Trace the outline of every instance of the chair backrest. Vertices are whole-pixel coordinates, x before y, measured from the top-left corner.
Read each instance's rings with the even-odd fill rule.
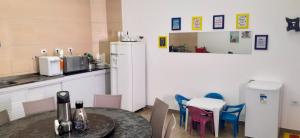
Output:
[[[154,105],[152,109],[151,117],[150,119],[150,123],[152,127],[152,137],[155,138],[162,138],[163,134],[164,123],[165,121],[169,106],[169,105],[160,100],[161,99],[156,98]]]
[[[212,117],[213,113],[211,112],[209,112],[205,110],[195,107],[191,106],[186,107],[188,108],[189,112],[189,114],[192,120],[193,119],[197,120],[201,119],[201,116],[207,116]]]
[[[177,94],[176,93],[175,98],[179,106],[180,110],[184,110],[183,107],[184,109],[183,102],[183,101],[187,101],[191,100],[179,94]]]
[[[233,105],[229,106],[225,106],[224,111],[235,113],[237,115],[237,119],[239,119],[240,114],[243,109],[245,105],[243,102],[242,104],[231,106]]]
[[[49,111],[55,110],[56,106],[55,108],[55,101],[54,97],[50,97],[48,98],[34,101],[24,102],[23,103],[24,111],[26,116],[33,114]]]
[[[4,110],[0,112],[0,126],[5,124],[9,122],[10,121],[9,116],[7,110]]]
[[[217,99],[224,100],[224,98],[221,94],[214,92],[212,92],[205,95],[206,98],[210,98]]]
[[[173,131],[176,125],[176,120],[174,115],[173,113],[168,123],[164,138],[171,138],[172,136]]]
[[[239,110],[238,111],[238,116],[237,117],[239,121],[240,114],[243,109],[245,105],[246,104],[242,104],[238,105]]]
[[[121,107],[122,95],[94,95],[94,107],[101,107],[112,108],[116,108],[120,109]]]

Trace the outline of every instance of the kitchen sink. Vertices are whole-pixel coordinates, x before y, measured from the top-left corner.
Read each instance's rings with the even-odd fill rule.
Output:
[[[4,81],[0,81],[0,87],[4,87],[11,86],[18,84],[16,81],[10,81],[2,80]]]
[[[7,85],[16,84],[18,82],[14,81],[0,81],[0,85]]]

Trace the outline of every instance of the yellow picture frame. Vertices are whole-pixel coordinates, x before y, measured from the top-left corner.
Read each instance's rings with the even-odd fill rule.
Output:
[[[200,30],[201,31],[203,27],[203,20],[202,16],[193,16],[192,19],[192,30]]]
[[[249,20],[250,14],[246,13],[239,13],[241,14],[236,14],[236,29],[249,29]]]
[[[168,40],[167,36],[159,36],[158,39],[158,47],[161,48],[167,48],[168,46]]]

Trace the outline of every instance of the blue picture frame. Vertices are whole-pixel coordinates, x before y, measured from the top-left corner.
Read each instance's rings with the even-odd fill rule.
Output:
[[[225,23],[225,15],[214,15],[213,18],[213,29],[224,29]]]
[[[175,31],[181,30],[181,18],[179,17],[174,17],[176,18],[172,18],[171,23],[171,28],[174,32]]]
[[[255,50],[268,50],[268,35],[255,35]]]

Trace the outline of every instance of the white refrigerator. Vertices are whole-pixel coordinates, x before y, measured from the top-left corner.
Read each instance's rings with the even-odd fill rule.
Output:
[[[145,42],[110,42],[110,53],[111,75],[111,95],[122,95],[122,101],[121,108],[125,110],[132,111],[136,111],[146,106],[146,69],[145,46]]]
[[[281,113],[280,109],[281,103],[281,99],[282,83],[265,81],[252,81],[248,83],[247,88],[245,95],[246,109],[245,132],[245,136],[249,137],[258,138],[278,138],[280,123]]]

